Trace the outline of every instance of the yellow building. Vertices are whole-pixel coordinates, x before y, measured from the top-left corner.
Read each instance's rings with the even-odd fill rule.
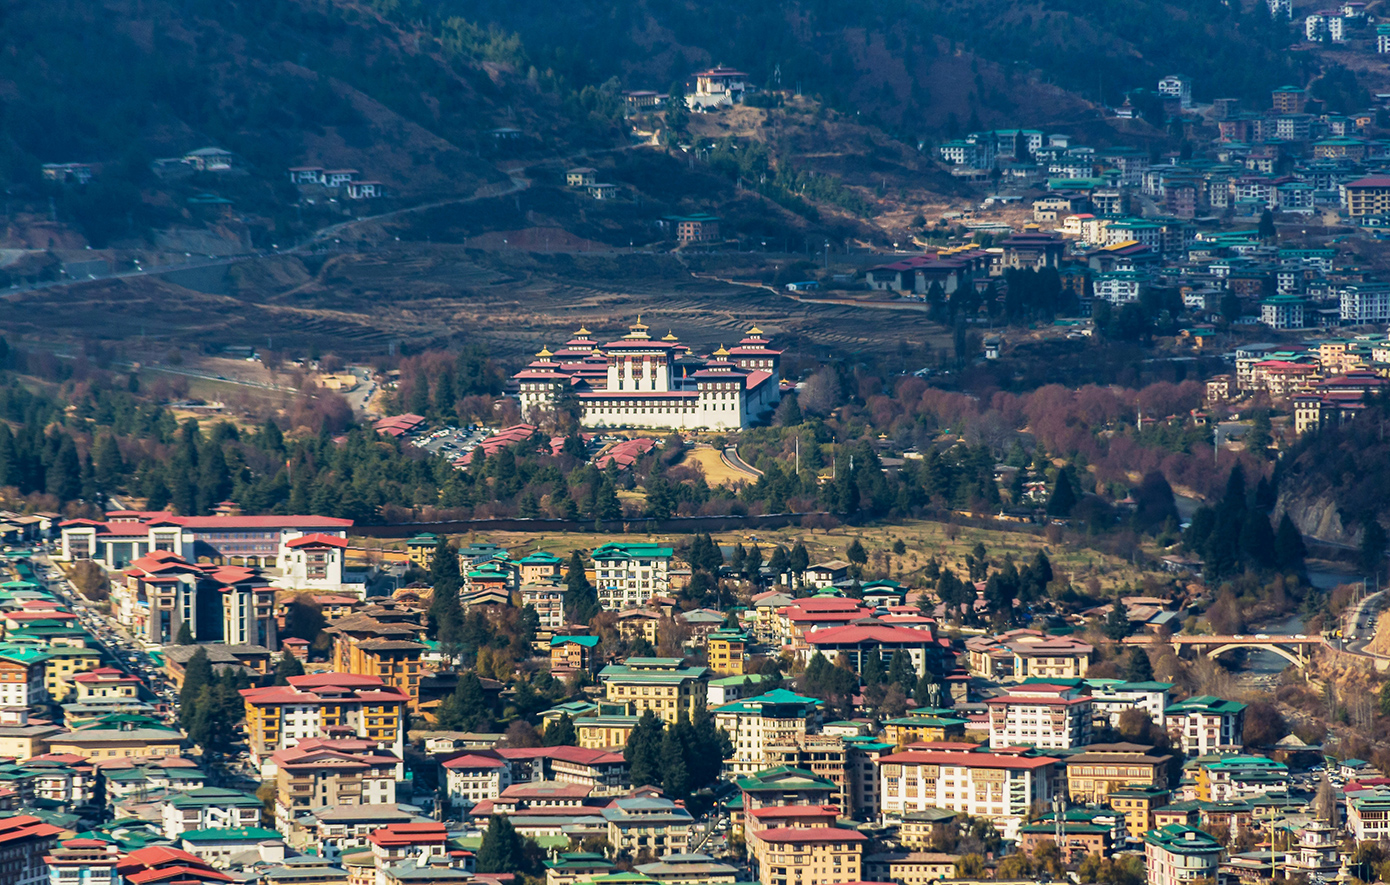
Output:
[[[1167,768],[1172,759],[1172,755],[1156,753],[1153,746],[1122,743],[1118,744],[1093,744],[1085,747],[1083,752],[1067,757],[1065,761],[1068,788],[1071,802],[1105,804],[1107,795],[1114,790],[1130,788],[1164,788],[1167,782]]]
[[[1124,788],[1110,791],[1106,797],[1112,809],[1125,815],[1127,832],[1131,839],[1142,840],[1145,834],[1158,826],[1153,810],[1167,805],[1171,794],[1169,790],[1157,788]]]
[[[769,885],[836,885],[840,883],[862,881],[863,848],[868,838],[856,830],[834,827],[777,827],[749,831],[747,839],[749,853],[753,857],[758,880]]]
[[[427,533],[423,533],[412,538],[408,539],[406,543],[408,560],[414,565],[425,570],[431,569],[434,553],[437,547],[438,541],[437,536]]]
[[[745,672],[745,663],[748,638],[742,631],[734,629],[720,629],[709,633],[707,640],[707,657],[711,669],[720,676],[741,675]]]
[[[44,681],[49,698],[61,704],[76,688],[72,677],[97,669],[101,662],[101,653],[95,649],[54,645],[45,649],[48,657],[45,663]]]
[[[330,730],[344,729],[360,738],[373,741],[383,749],[389,749],[399,758],[403,758],[404,738],[402,723],[411,699],[407,693],[377,676],[342,673],[315,673],[290,678],[289,685],[241,690],[246,714],[246,730],[252,762],[264,767],[276,751],[294,746],[303,739],[326,736]]]
[[[606,749],[625,746],[638,721],[637,716],[600,716],[596,717],[586,717],[574,720],[578,744],[582,749]]]
[[[864,873],[866,881],[893,882],[903,885],[925,885],[955,878],[955,864],[960,856],[942,853],[941,852],[898,852],[870,855],[864,859]]]
[[[600,673],[600,680],[604,686],[606,701],[624,706],[628,714],[638,716],[649,709],[668,723],[676,723],[680,711],[692,718],[698,706],[706,701],[709,670],[704,667],[685,667],[681,658],[633,657],[620,664],[609,664]]]
[[[921,709],[901,718],[889,719],[884,722],[883,741],[894,744],[899,751],[910,744],[920,742],[939,742],[964,740],[966,720],[955,717],[950,709],[927,710]]]
[[[427,646],[417,640],[420,630],[419,626],[406,620],[382,620],[366,613],[359,613],[336,621],[324,631],[333,637],[333,665],[336,672],[380,678],[387,685],[398,688],[409,696],[412,709],[419,708],[419,684],[422,673],[421,657]]]

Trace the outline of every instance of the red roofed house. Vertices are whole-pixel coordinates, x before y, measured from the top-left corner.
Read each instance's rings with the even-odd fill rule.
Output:
[[[387,684],[380,677],[343,673],[318,673],[290,677],[289,685],[241,690],[246,710],[246,731],[252,760],[267,776],[275,771],[274,753],[295,746],[306,739],[348,734],[362,738],[402,759],[404,748],[404,715],[411,698],[404,690]],[[402,764],[397,766],[396,776],[404,777]]]
[[[72,679],[76,686],[78,703],[95,699],[134,698],[138,696],[139,679],[128,675],[116,668],[104,667],[77,675]]]
[[[443,866],[471,873],[474,869],[474,855],[467,850],[449,847],[446,828],[442,822],[432,822],[391,824],[373,831],[368,838],[377,870],[385,870],[389,867],[412,862],[418,867]]]
[[[62,830],[31,815],[19,815],[0,819],[0,879],[8,885],[46,885],[49,879],[49,871],[44,859],[50,852]]]
[[[1093,704],[1089,689],[1062,685],[1026,684],[1012,687],[1007,694],[988,699],[991,750],[1027,746],[1045,749],[1069,749],[1090,743],[1092,736],[1092,718]]]
[[[68,839],[43,859],[49,870],[53,871],[52,881],[56,883],[72,883],[76,885],[113,885],[117,880],[117,865],[119,861],[119,849],[116,844],[97,839]]]
[[[342,573],[347,545],[347,541],[339,536],[313,532],[294,539],[282,545],[277,563],[283,575],[277,582],[280,586],[294,590],[317,589],[339,589],[342,585]]]
[[[805,634],[806,648],[799,651],[803,661],[809,662],[817,651],[830,661],[835,661],[838,656],[845,656],[855,673],[862,672],[861,667],[868,653],[878,654],[885,660],[890,660],[899,649],[908,655],[915,673],[921,677],[929,667],[940,673],[939,659],[949,651],[929,628],[919,627],[893,626],[875,622],[818,629]]]
[[[1006,839],[1014,839],[1021,824],[1027,821],[1033,808],[1051,802],[1058,776],[1057,759],[1016,753],[991,753],[963,751],[909,751],[882,756],[879,760],[882,813],[887,820],[899,820],[903,814],[935,808],[951,810],[991,820]]]
[[[833,885],[860,880],[866,836],[856,830],[831,826],[776,827],[749,832],[747,837],[748,851],[753,861],[755,879],[769,885]]]
[[[424,425],[426,420],[423,416],[412,414],[404,414],[380,419],[374,423],[374,429],[380,434],[394,438],[398,438],[414,432]]]
[[[374,742],[354,739],[312,739],[301,740],[296,746],[275,752],[272,756],[276,770],[276,828],[287,834],[291,825],[301,814],[326,806],[389,805],[396,803],[396,769],[401,760],[389,751],[378,748]]]
[[[69,520],[61,524],[61,551],[58,558],[64,561],[95,559],[111,570],[125,569],[138,559],[155,552],[175,553],[191,564],[205,563],[265,567],[273,566],[287,542],[307,534],[317,533],[344,537],[353,520],[311,515],[256,515],[176,516],[163,512],[135,513],[108,513],[105,521],[82,519]]]
[[[233,877],[215,869],[204,860],[188,852],[168,846],[149,846],[132,852],[118,862],[117,871],[128,885],[182,885],[186,883],[220,883],[233,881]]]
[[[1355,180],[1344,185],[1347,213],[1352,217],[1386,215],[1390,214],[1390,176],[1372,176]]]
[[[465,812],[482,800],[496,800],[511,784],[511,767],[507,761],[490,752],[477,752],[457,756],[443,763],[448,801],[451,806]]]
[[[185,623],[197,642],[224,642],[233,645],[261,645],[273,651],[279,646],[273,608],[275,590],[255,567],[235,565],[193,564],[175,552],[156,550],[131,562],[124,572],[125,582],[113,585],[112,600],[120,621],[131,626],[138,636],[152,643],[169,644],[175,641]]]

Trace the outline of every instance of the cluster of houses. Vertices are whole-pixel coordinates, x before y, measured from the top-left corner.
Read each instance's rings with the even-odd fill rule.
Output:
[[[386,196],[386,189],[382,182],[376,180],[364,178],[359,170],[347,168],[326,168],[318,166],[297,166],[289,168],[288,172],[291,183],[302,189],[340,193],[347,199],[353,200],[375,199]]]
[[[476,871],[484,831],[497,815],[545,850],[547,885],[655,885],[696,882],[913,883],[974,877],[956,844],[983,820],[1004,840],[983,865],[1053,842],[1069,866],[1087,857],[1143,857],[1148,882],[1256,881],[1274,874],[1336,877],[1352,857],[1342,838],[1382,839],[1390,781],[1359,760],[1332,761],[1291,735],[1271,747],[1246,745],[1243,704],[1223,697],[1181,695],[1172,684],[1097,676],[1097,648],[1067,632],[1022,629],[961,640],[938,629],[944,613],[895,580],[862,581],[844,561],[817,562],[729,610],[683,608],[674,595],[688,576],[668,546],[618,542],[594,548],[585,569],[606,614],[590,624],[567,618],[565,561],[545,551],[517,554],[482,540],[458,549],[462,605],[501,625],[507,608],[530,606],[538,616],[534,643],[550,673],[588,687],[540,714],[542,725],[565,725],[573,737],[558,746],[525,746],[500,733],[427,731],[412,750],[406,724],[428,725],[460,681],[427,631],[430,590],[406,588],[388,597],[309,589],[325,620],[326,651],[285,633],[291,600],[277,598],[257,572],[291,551],[345,535],[346,528],[279,516],[275,525],[215,525],[143,513],[61,526],[65,553],[106,563],[113,573],[113,619],[138,632],[166,611],[187,644],[151,634],[172,685],[181,685],[192,657],[202,650],[216,670],[244,673],[252,686],[242,690],[248,764],[269,786],[256,796],[212,776],[141,678],[118,666],[21,553],[3,561],[12,578],[0,591],[0,867],[22,883],[264,883],[268,885],[507,885],[515,876]],[[633,782],[626,744],[648,714],[673,728],[706,712],[729,739],[710,813],[698,815],[659,785]],[[779,656],[796,672],[827,662],[864,683],[833,704],[756,662]],[[1128,620],[1159,636],[1178,626],[1165,599],[1123,599]],[[419,534],[404,545],[410,563],[428,570],[441,547],[437,537]],[[1165,740],[1140,744],[1115,737],[1137,710]],[[206,588],[222,601],[222,636],[205,613],[188,611]],[[306,673],[272,681],[276,654],[298,658]],[[1333,807],[1318,799],[1318,771],[1332,765]],[[886,682],[912,686],[915,701],[870,693]],[[484,698],[500,699],[505,684],[479,677]]]

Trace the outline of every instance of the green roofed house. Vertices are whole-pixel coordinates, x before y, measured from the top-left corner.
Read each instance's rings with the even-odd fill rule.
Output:
[[[260,821],[263,802],[252,795],[235,790],[212,787],[204,787],[174,796],[164,806],[162,823],[166,838],[175,839],[190,830],[256,827]]]
[[[1164,712],[1164,726],[1167,731],[1178,735],[1180,748],[1188,757],[1238,752],[1243,748],[1244,704],[1203,694],[1169,705]]]
[[[595,572],[598,601],[603,608],[613,611],[646,607],[653,595],[667,595],[670,591],[669,570],[675,551],[670,547],[644,543],[609,543],[595,549],[592,554]]]
[[[616,869],[615,865],[602,854],[583,852],[560,853],[562,854],[544,862],[546,869],[546,885],[570,885],[581,880],[587,880],[595,876],[606,874]]]
[[[718,885],[722,883],[733,883],[737,881],[737,868],[731,865],[717,862],[712,856],[700,853],[679,853],[667,855],[657,862],[635,865],[636,872],[662,883],[701,883],[705,885]]]
[[[601,639],[595,635],[565,635],[553,637],[550,641],[551,673],[559,679],[578,671],[591,671],[597,666],[597,657],[595,651]]]
[[[807,770],[784,766],[780,766],[735,779],[742,796],[745,815],[763,807],[793,805],[827,805],[841,792],[838,785]]]
[[[819,731],[822,718],[819,699],[801,696],[781,688],[763,694],[727,703],[714,709],[713,714],[716,725],[726,731],[733,746],[733,754],[725,763],[726,770],[736,776],[751,775],[765,768],[768,762],[766,750],[771,745],[804,740],[807,735]]]
[[[667,723],[674,723],[682,711],[692,718],[697,707],[705,702],[710,673],[707,667],[687,667],[681,658],[632,657],[620,664],[609,664],[600,671],[599,678],[605,689],[605,699],[610,703],[623,705],[629,715],[640,715],[648,708]]]
[[[190,830],[179,835],[180,848],[220,869],[226,869],[239,861],[243,863],[279,863],[285,860],[285,841],[278,831],[254,826]]]
[[[1221,843],[1202,830],[1181,824],[1170,824],[1149,832],[1145,837],[1146,878],[1148,885],[1186,885],[1193,880],[1207,878],[1215,880],[1223,850]]]
[[[438,544],[438,537],[429,533],[423,533],[407,540],[406,545],[408,558],[411,563],[419,568],[429,570],[432,565],[434,552]]]
[[[765,674],[740,674],[711,679],[708,684],[708,705],[712,708],[747,697],[759,694],[763,691],[763,685],[773,677]]]

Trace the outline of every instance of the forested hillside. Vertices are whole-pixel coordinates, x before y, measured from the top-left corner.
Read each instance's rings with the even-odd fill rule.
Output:
[[[758,84],[802,89],[896,128],[943,124],[945,107],[957,107],[960,98],[987,123],[991,112],[1013,113],[1018,90],[1031,75],[1087,98],[1118,104],[1127,89],[1152,88],[1159,77],[1177,71],[1193,76],[1198,97],[1235,96],[1263,103],[1272,87],[1306,78],[1283,49],[1289,42],[1289,24],[1271,22],[1263,2],[1123,0],[1100,4],[1061,0],[870,0],[853,3],[801,0],[748,3],[731,0],[639,0],[618,4],[575,3],[558,5],[528,0],[370,0],[375,7],[400,20],[443,20],[458,16],[518,33],[532,64],[576,82],[600,83],[614,75],[630,84],[665,89],[703,64],[722,63],[746,69]],[[962,49],[985,61],[962,72],[937,65]]]

